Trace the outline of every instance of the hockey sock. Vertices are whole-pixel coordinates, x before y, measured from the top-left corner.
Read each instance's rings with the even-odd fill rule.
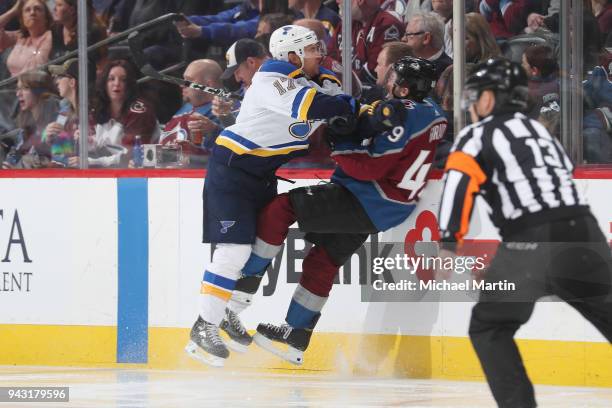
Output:
[[[219,244],[213,256],[213,259],[204,274],[201,286],[200,305],[200,316],[206,321],[216,325],[220,324],[225,315],[225,309],[234,289],[236,285],[236,281],[240,274],[240,271],[245,264],[251,251],[251,245],[231,244]]]
[[[306,289],[299,284],[295,291],[292,299],[285,319],[288,324],[294,328],[302,329],[303,328],[313,328],[317,317],[320,313],[328,298],[316,295]]]
[[[272,245],[259,238],[257,238],[251,249],[251,253],[245,265],[242,269],[241,276],[237,283],[228,306],[233,312],[239,314],[251,304],[253,295],[257,292],[264,274],[268,266],[281,249],[283,245]]]

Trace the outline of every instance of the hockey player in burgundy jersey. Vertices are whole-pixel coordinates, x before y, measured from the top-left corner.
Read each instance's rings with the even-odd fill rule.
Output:
[[[285,324],[278,326],[263,323],[258,326],[254,341],[263,348],[295,364],[301,364],[313,330],[328,297],[338,270],[364,242],[370,234],[386,230],[403,222],[413,212],[419,194],[426,182],[426,177],[434,156],[435,147],[446,131],[447,122],[440,107],[426,97],[435,85],[435,67],[429,62],[420,58],[404,57],[393,66],[389,74],[388,92],[395,99],[374,104],[367,113],[361,115],[358,121],[359,137],[334,141],[332,155],[338,166],[332,177],[331,183],[295,189],[276,198],[263,209],[258,218],[257,239],[249,259],[242,272],[245,280],[260,279],[268,265],[280,249],[291,225],[297,221],[307,240],[315,244],[304,259],[302,277],[289,306]],[[286,345],[286,351],[279,349],[277,345]],[[245,293],[245,300],[251,301]],[[362,138],[368,138],[364,144]]]

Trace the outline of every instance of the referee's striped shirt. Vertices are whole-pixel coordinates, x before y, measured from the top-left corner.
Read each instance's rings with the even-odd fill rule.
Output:
[[[504,229],[520,220],[524,220],[582,206],[586,203],[579,193],[572,179],[573,165],[560,144],[540,123],[520,113],[515,113],[489,117],[462,130],[458,136],[446,164],[445,184],[439,214],[439,222],[443,240],[460,241],[467,232],[475,197],[481,193],[492,209],[492,220],[504,235]]]

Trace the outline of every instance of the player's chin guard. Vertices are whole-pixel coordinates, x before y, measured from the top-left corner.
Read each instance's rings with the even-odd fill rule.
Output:
[[[503,58],[491,58],[477,65],[466,81],[462,102],[462,109],[467,110],[473,104],[477,102],[481,95],[486,90],[490,90],[494,92],[495,96],[495,107],[492,114],[496,115],[511,112],[523,112],[527,110],[529,105],[528,80],[526,73],[521,65]]]
[[[289,54],[293,52],[299,57],[303,66],[305,55],[305,47],[314,44],[320,44],[320,43],[315,33],[311,30],[307,28],[295,25],[288,25],[279,28],[273,32],[270,38],[270,44],[269,49],[272,56],[275,59],[283,61],[289,61]]]
[[[321,314],[317,314],[308,328],[294,328],[287,324],[283,324],[279,326],[271,324],[259,324],[257,328],[257,332],[253,337],[254,342],[259,346],[273,354],[295,365],[303,365],[303,355],[308,346],[315,326]]]
[[[436,80],[436,72],[435,67],[430,61],[416,57],[403,57],[391,66],[395,77],[393,88],[393,93],[395,97],[400,97],[395,94],[397,86],[408,88],[410,92],[408,98],[421,103],[430,93],[435,88]]]

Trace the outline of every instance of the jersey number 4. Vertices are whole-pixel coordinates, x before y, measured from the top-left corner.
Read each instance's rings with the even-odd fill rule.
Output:
[[[431,152],[428,150],[421,150],[418,156],[407,170],[401,181],[397,186],[398,187],[410,191],[408,198],[409,201],[415,199],[417,194],[425,184],[427,175],[431,166],[431,163],[425,163]]]

